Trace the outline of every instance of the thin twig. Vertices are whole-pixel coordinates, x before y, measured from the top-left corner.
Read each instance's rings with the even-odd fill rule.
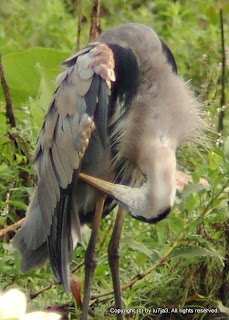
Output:
[[[79,269],[84,263],[84,259],[74,267],[71,269],[71,273],[73,273]]]
[[[8,226],[5,228],[0,230],[0,238],[7,234],[7,233],[15,230],[22,226],[25,220],[25,218],[22,218],[22,219],[13,224]]]
[[[101,32],[100,21],[99,22],[100,16],[100,0],[94,0],[93,3],[92,13],[91,18],[91,24],[90,33],[89,37],[90,41],[94,41],[98,36]]]
[[[78,16],[77,31],[76,46],[76,50],[77,52],[80,48],[80,43],[81,33],[82,17],[82,0],[79,0],[78,3]]]
[[[225,45],[224,30],[224,26],[223,11],[221,7],[219,10],[220,21],[221,37],[221,54],[222,58],[221,63],[222,67],[221,68],[222,72],[221,79],[221,95],[220,110],[218,124],[218,132],[221,132],[223,129],[223,123],[225,112],[223,108],[223,106],[225,106],[225,93],[226,73],[226,62]]]
[[[48,290],[52,287],[52,286],[57,285],[59,284],[53,281],[52,283],[47,286],[44,287],[40,290],[36,292],[30,294],[30,299],[34,299],[35,298],[39,295]]]
[[[2,61],[2,57],[0,52],[0,75],[1,83],[6,104],[6,122],[10,124],[11,128],[16,127],[16,122],[15,120],[13,108],[11,100],[9,88],[7,83],[6,80],[5,76]]]

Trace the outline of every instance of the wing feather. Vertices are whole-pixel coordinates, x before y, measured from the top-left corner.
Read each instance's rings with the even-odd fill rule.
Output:
[[[101,140],[105,140],[105,132],[107,125],[108,89],[106,84],[113,80],[110,76],[113,71],[114,65],[112,52],[109,47],[101,43],[93,43],[65,61],[64,65],[68,67],[56,79],[57,88],[44,121],[37,143],[35,151],[35,161],[38,180],[37,186],[27,211],[25,223],[14,238],[13,245],[22,252],[22,270],[27,271],[31,268],[44,262],[48,253],[55,278],[62,282],[67,292],[69,287],[69,263],[74,245],[81,236],[77,204],[74,191],[76,186],[82,157],[89,142],[92,131],[97,126]],[[33,264],[31,259],[38,252],[38,257]],[[96,110],[100,107],[104,110]]]
[[[104,82],[100,82],[98,94],[98,106],[95,111],[95,121],[98,125],[97,126],[98,133],[101,140],[102,144],[105,148],[106,145],[107,135],[106,129],[107,130],[108,109],[107,107],[106,107],[108,103],[107,90],[106,84]]]
[[[77,93],[81,96],[85,96],[85,95],[88,91],[91,85],[92,79],[92,77],[88,79],[85,79],[87,80],[81,78],[78,73],[75,73],[75,80],[74,78],[75,87],[77,91]]]
[[[42,149],[47,148],[47,149],[52,147],[53,142],[53,138],[56,125],[59,116],[60,115],[56,112],[54,103],[52,103],[48,114],[47,115],[44,124],[44,130],[45,134],[44,137],[45,139],[43,143]],[[41,136],[43,136],[42,134]]]
[[[63,123],[62,118],[60,121],[59,119],[58,125],[56,129],[56,145],[58,154],[61,161],[67,177],[67,182],[68,184],[71,182],[72,172],[73,174],[73,169],[70,164],[68,158],[70,151],[68,150],[69,146],[65,146],[64,143],[64,138]]]
[[[64,163],[61,159],[59,155],[56,143],[55,141],[52,148],[52,155],[53,167],[55,171],[55,173],[59,186],[64,189],[66,188],[68,184],[68,180],[66,172],[64,168]]]

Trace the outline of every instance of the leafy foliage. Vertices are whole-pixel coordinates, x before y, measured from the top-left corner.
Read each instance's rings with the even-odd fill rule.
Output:
[[[177,61],[179,72],[186,80],[191,79],[191,86],[204,104],[205,117],[210,127],[208,134],[208,147],[201,145],[195,148],[183,147],[178,151],[180,168],[192,174],[193,182],[187,185],[182,193],[177,195],[177,202],[168,218],[155,225],[149,225],[134,220],[126,216],[121,242],[120,274],[122,284],[128,283],[134,277],[150,270],[148,275],[123,292],[123,303],[125,308],[219,308],[219,312],[215,314],[195,313],[189,316],[193,319],[224,319],[229,316],[227,307],[229,303],[228,262],[229,238],[228,187],[229,174],[228,127],[228,103],[225,108],[224,131],[219,135],[215,132],[220,108],[221,90],[221,51],[219,17],[219,3],[213,0],[206,2],[199,0],[192,1],[184,0],[177,1],[151,0],[115,0],[111,2],[101,1],[101,25],[103,30],[118,24],[128,22],[139,22],[154,28],[171,48]],[[79,9],[77,0],[48,0],[43,1],[1,0],[0,23],[0,42],[6,79],[9,86],[17,123],[17,128],[10,128],[6,120],[4,99],[2,89],[0,93],[0,224],[3,229],[23,216],[34,185],[34,173],[31,162],[35,141],[54,88],[52,82],[58,72],[61,61],[74,51],[77,19]],[[9,241],[14,233],[9,233],[0,245],[0,288],[4,288],[13,285],[23,286],[28,294],[33,293],[50,284],[52,280],[48,265],[23,276],[19,270],[20,255],[11,248]],[[93,288],[95,293],[106,291],[112,287],[106,252],[115,216],[114,211],[101,224],[98,248],[98,266],[95,273]],[[30,309],[41,308],[68,303],[68,319],[74,319],[81,313],[72,304],[71,298],[65,296],[62,289],[57,285],[30,300]],[[94,301],[95,319],[114,319],[114,314],[109,314],[109,308],[114,304],[112,295],[105,300]],[[82,45],[87,43],[90,23],[91,1],[84,0],[82,11]],[[225,1],[221,1],[225,18],[224,25],[226,35],[228,35],[229,4]],[[74,265],[83,259],[87,240],[84,244],[74,252]],[[130,313],[125,316],[131,319],[157,319],[158,314],[153,315]],[[188,315],[181,313],[162,315],[160,319],[183,319]],[[200,176],[207,180],[208,186],[205,190],[198,185]],[[77,270],[77,276],[83,278],[83,267]],[[225,91],[228,101],[228,86]],[[228,42],[225,50],[228,54]]]

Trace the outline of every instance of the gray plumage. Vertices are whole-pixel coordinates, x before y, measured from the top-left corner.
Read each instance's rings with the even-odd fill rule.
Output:
[[[138,24],[126,24],[110,30],[102,35],[93,43],[64,62],[66,69],[56,79],[57,88],[44,121],[37,143],[35,153],[35,161],[38,180],[37,186],[27,211],[25,223],[15,236],[13,244],[22,254],[22,271],[26,272],[32,268],[42,265],[49,256],[55,279],[63,284],[65,291],[69,292],[69,265],[74,247],[81,238],[81,226],[91,221],[95,207],[97,191],[77,178],[80,171],[102,179],[116,183],[110,193],[133,217],[150,222],[156,222],[167,215],[174,201],[176,185],[176,149],[182,143],[192,139],[199,134],[202,122],[199,112],[199,105],[187,85],[176,73],[176,65],[172,53],[151,28]],[[114,206],[114,201],[107,197],[104,209],[104,215]]]

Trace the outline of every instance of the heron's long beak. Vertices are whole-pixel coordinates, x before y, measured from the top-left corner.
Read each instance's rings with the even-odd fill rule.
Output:
[[[79,178],[90,185],[107,194],[112,196],[113,195],[112,190],[113,192],[112,188],[114,185],[113,183],[94,177],[93,177],[83,173],[79,173]]]
[[[114,184],[110,182],[94,177],[88,175],[83,173],[79,173],[79,178],[90,185],[107,194],[112,196],[113,194],[113,188]],[[190,182],[192,182],[192,178],[191,176],[187,174],[177,170],[176,179],[176,188],[179,192],[182,191],[185,186],[186,185]],[[201,178],[199,182],[199,183],[203,188],[207,188],[208,184],[206,180],[202,178]]]

